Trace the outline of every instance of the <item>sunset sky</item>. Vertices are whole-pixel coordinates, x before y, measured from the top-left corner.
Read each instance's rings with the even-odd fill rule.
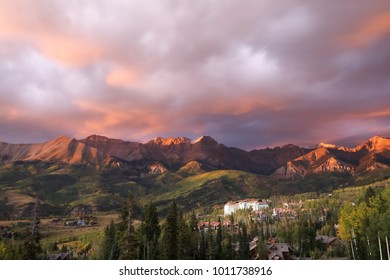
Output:
[[[390,1],[378,0],[206,0],[78,1],[74,0],[60,1],[0,0],[0,141],[15,143],[43,142],[63,134],[80,139],[92,134],[97,134],[134,141],[146,141],[158,136],[166,137],[185,136],[193,139],[206,134],[227,145],[250,149],[289,144],[309,145],[324,142],[352,146],[374,135],[390,136]]]

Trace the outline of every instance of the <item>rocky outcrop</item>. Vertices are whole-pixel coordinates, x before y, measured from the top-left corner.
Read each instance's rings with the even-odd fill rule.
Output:
[[[379,152],[390,150],[390,138],[386,138],[381,136],[374,136],[364,143],[356,148],[356,151],[363,150]]]

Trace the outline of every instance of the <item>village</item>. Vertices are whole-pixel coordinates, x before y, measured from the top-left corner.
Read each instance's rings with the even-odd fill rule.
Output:
[[[300,217],[305,216],[313,211],[304,209],[304,203],[302,200],[295,202],[283,202],[281,207],[273,207],[272,200],[260,199],[245,199],[241,200],[229,201],[223,206],[223,215],[218,215],[218,220],[212,220],[209,215],[203,216],[199,216],[200,221],[197,226],[199,231],[208,232],[209,230],[216,231],[220,228],[233,229],[238,229],[240,221],[249,220],[261,225],[261,234],[263,237],[268,260],[292,260],[303,259],[302,252],[297,251],[292,244],[287,243],[278,236],[278,232],[277,225],[284,221],[289,224],[300,219]],[[316,234],[310,242],[315,243],[320,251],[319,254],[334,251],[336,247],[342,246],[341,241],[337,236],[316,233]],[[259,236],[255,236],[249,242],[249,248],[251,259],[257,259],[261,258],[258,248],[259,244]],[[315,215],[318,223],[325,222],[329,209],[324,208],[319,215]],[[239,241],[234,246],[235,251],[239,251]],[[338,224],[334,224],[334,232],[337,233]]]

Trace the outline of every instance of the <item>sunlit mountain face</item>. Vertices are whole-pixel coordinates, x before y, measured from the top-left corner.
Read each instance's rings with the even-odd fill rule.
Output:
[[[8,213],[20,218],[28,216],[33,202],[39,199],[42,216],[63,215],[83,211],[94,212],[119,210],[124,198],[131,192],[141,205],[152,200],[163,213],[174,198],[187,211],[221,204],[229,200],[251,197],[268,197],[280,194],[284,195],[308,192],[324,193],[334,190],[383,180],[390,177],[390,138],[375,136],[354,147],[347,147],[323,143],[307,148],[291,144],[270,148],[247,151],[236,147],[229,147],[208,136],[204,136],[193,139],[182,137],[168,138],[158,137],[143,143],[110,138],[105,136],[93,135],[83,139],[77,139],[66,136],[61,136],[38,144],[11,144],[0,141],[0,198],[7,201]]]
[[[390,135],[390,93],[390,52],[390,5],[388,1],[376,0],[355,0],[352,9],[349,1],[324,1],[292,0],[282,4],[277,1],[203,1],[179,3],[175,1],[110,1],[57,2],[43,0],[40,5],[20,0],[3,0],[0,11],[0,140],[9,143],[40,143],[64,134],[77,139],[83,139],[88,135],[97,134],[139,143],[144,143],[159,136],[166,138],[180,136],[195,139],[201,135],[211,135],[220,143],[248,151],[293,143],[301,147],[308,147],[320,143],[331,143],[341,146],[355,147],[374,135]],[[80,161],[85,142],[73,142],[71,152],[59,151],[53,159],[67,153],[69,162]],[[92,148],[84,152],[90,161],[102,161]],[[128,156],[136,158],[142,156],[142,151]]]
[[[320,144],[307,149],[291,144],[278,147],[248,151],[233,147],[229,147],[219,143],[210,136],[203,136],[193,140],[185,137],[167,138],[158,137],[145,143],[132,142],[96,135],[92,135],[84,139],[78,140],[65,136],[61,136],[47,142],[36,144],[11,144],[0,142],[0,163],[5,164],[21,161],[28,162],[40,162],[59,163],[94,166],[98,171],[107,166],[133,169],[132,163],[148,162],[151,169],[158,167],[156,170],[163,173],[169,170],[175,171],[193,162],[201,162],[211,170],[223,169],[234,170],[240,170],[280,178],[303,177],[311,173],[336,172],[354,174],[388,168],[390,159],[390,139],[376,135],[355,148],[342,147],[332,144]]]

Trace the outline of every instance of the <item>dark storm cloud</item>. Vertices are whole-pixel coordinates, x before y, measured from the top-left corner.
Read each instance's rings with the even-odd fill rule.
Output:
[[[41,141],[63,133],[80,138],[95,133],[132,140],[144,141],[157,136],[186,136],[195,138],[201,135],[211,135],[224,144],[248,149],[292,143],[306,145],[330,141],[340,144],[356,143],[374,134],[388,135],[390,115],[390,83],[388,77],[390,73],[390,4],[386,1],[375,0],[315,1],[303,0],[281,1],[239,0],[213,1],[55,1],[43,0],[36,2],[19,0],[0,2],[0,139],[4,141],[21,142]]]

